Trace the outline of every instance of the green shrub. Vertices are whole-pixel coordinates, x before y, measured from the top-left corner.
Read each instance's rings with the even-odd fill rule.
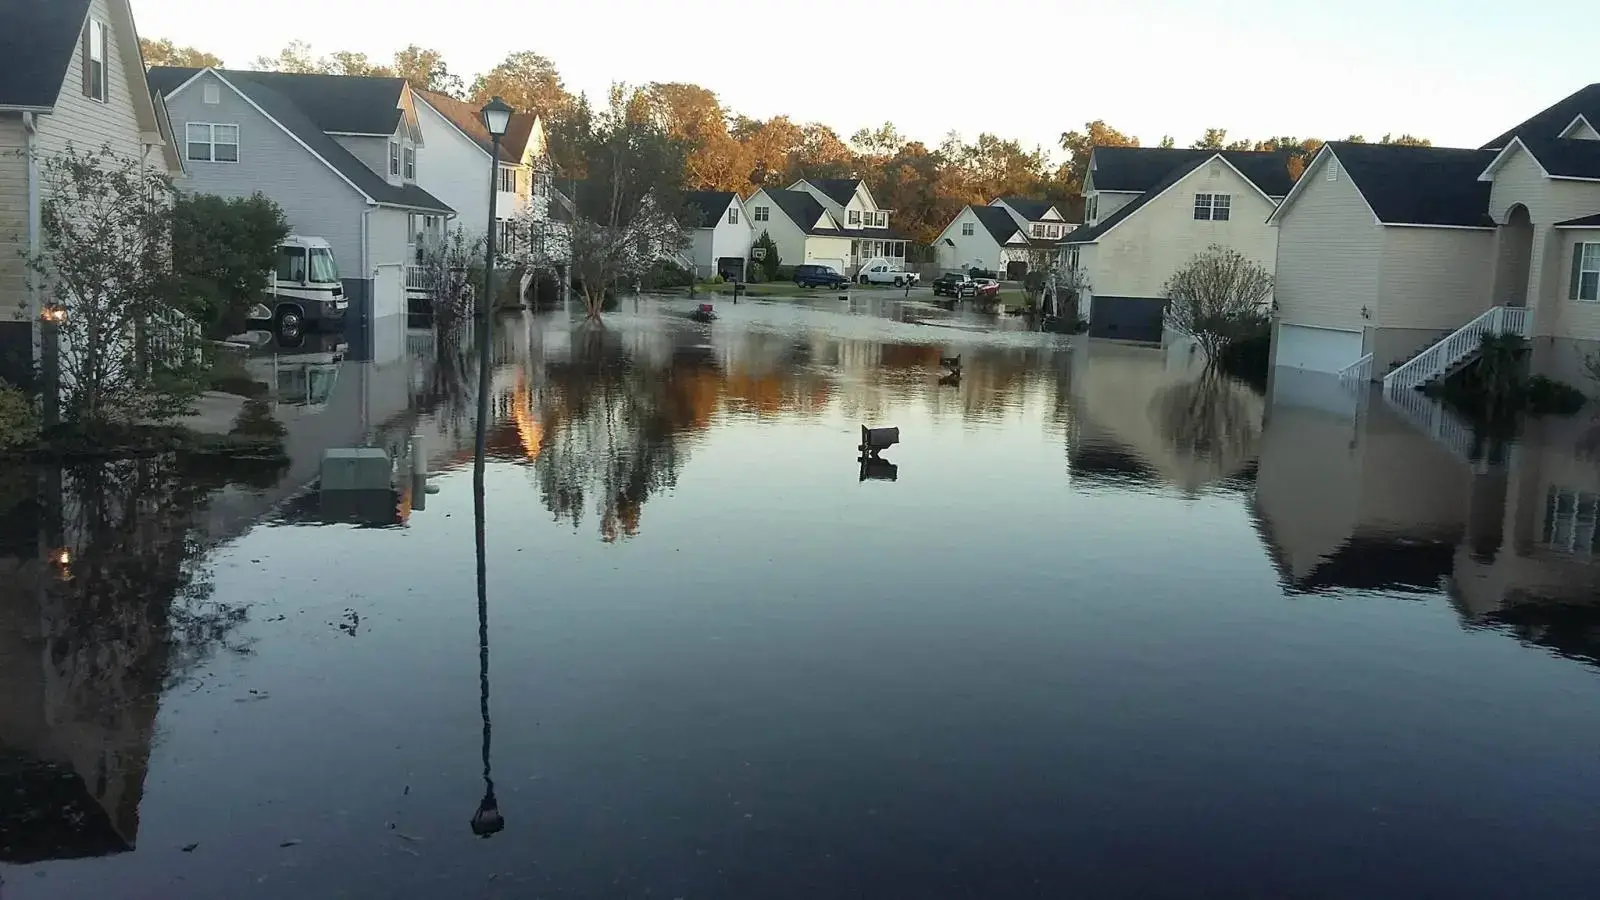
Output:
[[[1260,327],[1251,330],[1247,335],[1228,342],[1220,352],[1216,364],[1220,370],[1264,390],[1267,383],[1270,358],[1271,338],[1270,327]]]
[[[763,231],[753,246],[763,248],[764,254],[761,259],[753,261],[752,269],[761,271],[763,281],[774,281],[779,280],[778,271],[782,265],[776,244],[767,231]],[[749,280],[756,282],[753,271]]]
[[[773,281],[792,281],[795,276],[795,267],[791,266],[780,266],[775,267]]]
[[[273,415],[266,402],[261,399],[251,399],[246,401],[236,418],[230,433],[247,437],[280,440],[286,435],[286,429]]]
[[[672,260],[656,260],[640,279],[640,285],[643,290],[654,290],[686,288],[694,284],[694,275],[690,270]]]
[[[1579,390],[1573,386],[1541,375],[1532,377],[1526,385],[1528,411],[1536,416],[1549,415],[1569,416],[1577,412],[1587,403],[1587,397]]]
[[[726,282],[722,275],[718,274],[711,277],[707,283],[714,286],[719,286],[725,284]]]
[[[26,393],[0,379],[0,450],[12,449],[32,442],[38,437],[39,423],[33,400]]]

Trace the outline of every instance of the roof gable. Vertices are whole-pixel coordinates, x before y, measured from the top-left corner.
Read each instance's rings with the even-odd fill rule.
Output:
[[[44,111],[54,107],[66,81],[67,69],[80,40],[91,6],[91,0],[0,0],[0,89],[0,106]]]
[[[1481,180],[1492,181],[1495,173],[1518,151],[1525,152],[1534,160],[1545,177],[1559,180],[1600,181],[1600,141],[1585,139],[1543,139],[1528,135],[1514,137],[1490,162],[1480,175]]]
[[[434,91],[413,91],[414,95],[462,134],[472,141],[487,155],[493,148],[493,138],[483,124],[479,109],[470,103]],[[543,136],[537,115],[518,113],[513,115],[508,131],[501,141],[500,161],[519,165],[524,162],[536,132]]]
[[[370,202],[375,204],[453,213],[449,206],[414,184],[395,185],[375,172],[321,128],[294,102],[265,83],[277,79],[258,79],[257,76],[279,74],[209,69],[199,70],[158,67],[150,70],[148,77],[151,87],[170,99],[201,78],[189,73],[209,75],[244,99],[260,113],[288,134],[314,157],[330,168]],[[394,120],[398,126],[400,109],[396,107]]]
[[[1000,206],[970,206],[969,209],[995,241],[1000,244],[1006,244],[1022,232],[1020,228],[1010,212]]]
[[[1496,154],[1492,151],[1414,146],[1329,142],[1303,175],[1302,182],[1312,177],[1314,168],[1320,178],[1330,160],[1337,162],[1341,175],[1349,178],[1380,223],[1387,225],[1408,225],[1463,228],[1493,227],[1488,215],[1489,185],[1478,178]],[[1273,218],[1277,220],[1286,212],[1291,198],[1287,198]]]
[[[713,228],[723,223],[726,211],[738,199],[736,193],[721,191],[692,191],[683,193],[684,209],[694,208],[700,211],[701,219],[698,227]]]
[[[1581,115],[1591,122],[1600,121],[1600,84],[1590,84],[1560,100],[1483,145],[1482,149],[1504,149],[1514,137],[1557,138]]]
[[[803,179],[795,184],[809,183],[820,192],[841,206],[847,206],[856,195],[858,188],[862,187],[863,183],[861,179]],[[795,189],[795,185],[791,185],[791,190]]]
[[[1117,147],[1096,147],[1091,154],[1092,181],[1096,190],[1126,193],[1143,193],[1164,182],[1175,171],[1219,155],[1263,193],[1271,197],[1284,197],[1294,186],[1288,167],[1292,151],[1239,151],[1200,149]]]

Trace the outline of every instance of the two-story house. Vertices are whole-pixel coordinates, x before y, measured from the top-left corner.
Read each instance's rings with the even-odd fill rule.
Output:
[[[263,194],[281,206],[295,234],[326,239],[332,249],[350,305],[345,327],[352,347],[369,352],[380,329],[387,345],[397,324],[403,329],[406,306],[406,270],[417,260],[418,246],[441,234],[455,210],[418,184],[419,173],[429,164],[420,157],[425,141],[414,90],[403,79],[164,67],[148,72],[149,88],[166,98],[175,131],[182,136],[189,190],[232,197]]]
[[[774,240],[784,265],[817,264],[828,266],[852,278],[861,266],[873,259],[884,258],[891,264],[904,265],[908,238],[890,228],[890,210],[880,208],[861,179],[801,179],[786,189],[764,188],[745,201],[756,237],[765,232]]]
[[[1068,219],[1056,203],[1016,197],[995,198],[988,206],[966,206],[958,213],[935,241],[936,255],[941,268],[960,271],[981,270],[1002,273],[1008,278],[1017,279],[1023,277],[1038,257],[1052,255],[1059,242],[1078,224]]]
[[[129,0],[0,0],[0,377],[17,384],[30,383],[38,344],[38,314],[42,299],[32,295],[24,257],[41,251],[41,204],[49,188],[44,179],[44,163],[70,146],[82,153],[108,148],[115,154],[177,177],[183,170],[164,107],[143,87],[144,65]]]
[[[488,184],[493,140],[483,123],[479,106],[434,91],[415,91],[418,118],[428,163],[418,171],[418,184],[458,213],[453,225],[479,237],[486,231],[489,214]],[[508,223],[529,211],[534,219],[548,218],[552,188],[552,173],[543,121],[536,111],[519,111],[513,115],[506,135],[502,139],[493,172],[498,193],[495,212],[498,223]],[[512,253],[516,239],[514,229],[502,228],[497,231],[501,252]]]
[[[1265,222],[1292,187],[1288,153],[1151,148],[1099,147],[1093,149],[1084,188],[1084,224],[1067,235],[1062,242],[1062,267],[1077,270],[1086,284],[1079,298],[1079,313],[1090,321],[1090,336],[1145,341],[1162,340],[1164,313],[1163,287],[1173,274],[1214,243],[1233,249],[1271,272],[1276,264],[1278,234]]]
[[[1419,386],[1459,365],[1478,350],[1483,332],[1512,332],[1531,338],[1535,371],[1575,383],[1586,382],[1582,361],[1600,350],[1600,135],[1591,123],[1600,122],[1600,85],[1590,85],[1555,103],[1475,150],[1330,143],[1320,151],[1272,220],[1280,232],[1274,362],[1280,367],[1379,380],[1399,390]]]

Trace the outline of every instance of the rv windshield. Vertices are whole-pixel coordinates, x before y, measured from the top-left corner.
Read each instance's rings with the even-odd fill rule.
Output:
[[[310,275],[309,282],[314,283],[330,283],[340,281],[338,270],[331,250],[324,248],[313,248],[309,250],[310,260]]]

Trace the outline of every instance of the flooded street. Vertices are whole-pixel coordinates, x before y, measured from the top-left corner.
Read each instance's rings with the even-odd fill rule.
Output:
[[[78,472],[5,472],[0,490],[0,898],[338,898],[1591,897],[1600,819],[1600,449],[1587,417],[1535,423],[1520,443],[1477,462],[1378,398],[1348,398],[1322,384],[1274,384],[1271,398],[1200,374],[1188,354],[1067,338],[890,300],[718,303],[715,324],[689,322],[690,302],[625,304],[598,333],[558,313],[507,319],[496,337],[484,526],[486,622],[480,623],[472,477],[475,353],[414,330],[389,360],[359,363],[315,346],[264,363],[290,433],[288,470],[197,472],[158,459]],[[439,489],[403,476],[396,494],[336,498],[311,491],[325,447],[379,446]],[[868,464],[857,460],[860,425],[899,427],[901,443]],[[489,783],[505,828],[485,840],[483,807]],[[960,355],[963,377],[942,385],[941,358]]]

